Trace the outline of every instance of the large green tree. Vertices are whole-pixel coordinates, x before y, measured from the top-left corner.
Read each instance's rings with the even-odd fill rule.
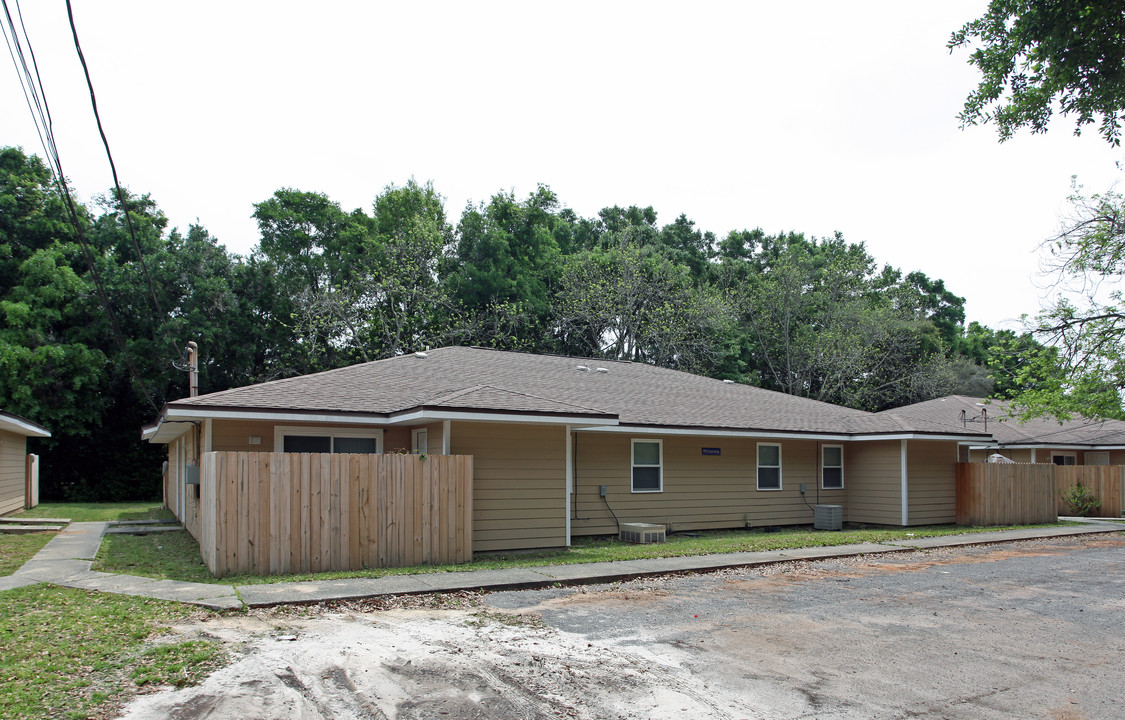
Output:
[[[1097,122],[1100,134],[1114,146],[1120,144],[1120,125],[1125,109],[1125,4],[1119,0],[991,0],[986,13],[953,33],[948,45],[950,49],[972,48],[968,61],[982,73],[979,86],[969,94],[960,117],[962,126],[993,122],[1002,141],[1010,137],[1023,126],[1036,133],[1045,132],[1055,111],[1074,118],[1077,135],[1088,125]]]

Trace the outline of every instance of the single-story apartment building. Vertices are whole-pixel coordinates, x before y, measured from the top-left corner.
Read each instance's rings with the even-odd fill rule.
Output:
[[[473,456],[472,548],[475,552],[567,546],[574,536],[616,534],[619,522],[663,523],[672,531],[809,524],[816,504],[840,505],[844,521],[905,526],[955,521],[955,468],[961,443],[984,444],[992,440],[983,428],[948,419],[911,418],[872,413],[640,363],[521,353],[471,347],[448,347],[169,402],[142,435],[147,441],[169,445],[166,503],[194,536],[200,535],[198,469],[201,452],[373,453],[406,452]]]
[[[15,414],[0,410],[0,516],[31,508],[38,504],[39,489],[38,480],[38,457],[27,453],[26,444],[27,437],[51,437],[50,431],[43,426]]]
[[[1125,465],[1125,422],[1118,420],[1075,417],[1063,422],[1049,416],[1021,420],[1012,412],[1008,401],[965,396],[948,396],[882,412],[906,422],[943,422],[952,420],[966,428],[977,427],[986,430],[992,439],[986,440],[964,441],[961,450],[961,460],[968,462],[984,462],[989,455],[998,454],[1016,463],[1053,463],[1057,465]]]

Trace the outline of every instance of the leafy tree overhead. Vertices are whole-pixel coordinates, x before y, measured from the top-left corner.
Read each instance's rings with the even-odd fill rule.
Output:
[[[569,230],[558,213],[558,198],[547,186],[541,186],[525,200],[517,201],[513,193],[498,193],[486,204],[466,208],[459,223],[450,256],[443,269],[443,278],[463,314],[461,342],[505,348],[535,350],[549,332],[554,290],[560,267],[559,236],[570,237]]]
[[[948,48],[972,48],[969,60],[983,75],[977,88],[970,93],[959,117],[963,126],[993,122],[1003,142],[1023,126],[1035,133],[1045,132],[1055,110],[1074,118],[1078,135],[1086,125],[1098,122],[1100,134],[1114,146],[1120,145],[1120,125],[1125,109],[1125,4],[1119,0],[991,0],[987,12],[952,34]]]
[[[1056,300],[1035,318],[1033,328],[1036,336],[1050,346],[1049,352],[1036,349],[1025,358],[1024,376],[1034,373],[1037,382],[1015,398],[1027,415],[1050,415],[1065,417],[1076,414],[1091,416],[1122,417],[1121,394],[1125,389],[1125,302],[1122,295],[1122,284],[1125,279],[1125,197],[1114,191],[1087,196],[1077,187],[1070,199],[1071,214],[1058,235],[1045,243],[1049,256],[1046,269],[1056,277]]]
[[[626,247],[589,251],[567,257],[560,286],[556,316],[564,351],[578,355],[638,361],[686,371],[709,372],[715,367],[732,332],[733,306],[716,289],[696,287],[688,266],[675,263],[651,248]]]

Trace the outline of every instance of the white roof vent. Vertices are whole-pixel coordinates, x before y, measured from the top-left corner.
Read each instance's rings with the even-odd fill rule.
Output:
[[[425,352],[419,351],[414,353],[414,357],[424,359],[428,357],[427,353]]]
[[[607,373],[610,371],[606,368],[602,367],[598,367],[597,369],[596,367],[596,372],[601,373]]]
[[[584,365],[577,365],[576,369],[583,372],[587,372],[589,369],[589,367]]]
[[[723,382],[725,384],[734,384],[735,381],[734,381],[730,379],[724,379]]]

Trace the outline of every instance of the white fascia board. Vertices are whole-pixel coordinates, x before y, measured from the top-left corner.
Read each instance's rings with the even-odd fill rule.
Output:
[[[251,420],[271,420],[289,422],[320,423],[343,423],[357,425],[383,425],[390,424],[387,418],[326,413],[303,413],[233,410],[169,408],[162,421],[176,420],[200,421],[208,419]]]
[[[51,433],[29,422],[9,416],[0,415],[0,429],[4,430],[28,437],[36,437],[40,438],[51,437]]]
[[[432,421],[444,421],[451,420],[485,422],[527,424],[571,425],[578,429],[589,426],[617,426],[617,419],[595,419],[579,416],[558,416],[546,415],[437,410],[419,410],[393,416],[379,424],[393,425]]]
[[[1063,444],[1049,442],[1023,443],[1005,443],[1001,442],[993,445],[987,445],[991,448],[1002,448],[1006,450],[1121,450],[1125,449],[1125,445],[1121,444],[1087,445]]]
[[[801,439],[811,439],[835,442],[915,439],[922,440],[964,440],[964,436],[926,435],[913,434],[861,435],[797,432],[759,431],[719,429],[707,429],[663,428],[648,426],[632,426],[619,425],[610,427],[575,428],[580,431],[595,433],[617,433],[659,435],[671,435],[709,437],[736,437],[778,439],[792,438]]]
[[[412,424],[421,422],[453,420],[526,424],[569,424],[577,426],[617,424],[617,419],[594,419],[578,416],[553,416],[547,415],[434,410],[422,410],[380,417],[325,413],[303,413],[233,410],[169,408],[159,424],[174,420],[200,421],[208,419],[261,420],[303,423],[335,423],[368,426],[382,426]],[[156,433],[158,429],[153,429],[152,434]]]

